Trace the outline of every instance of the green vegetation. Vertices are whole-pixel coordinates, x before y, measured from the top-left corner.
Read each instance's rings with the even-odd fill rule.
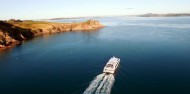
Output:
[[[11,19],[7,21],[6,22],[14,25],[20,27],[34,30],[35,29],[38,27],[42,27],[40,26],[44,25],[52,24],[52,22],[39,21],[27,20],[22,21],[20,20]]]

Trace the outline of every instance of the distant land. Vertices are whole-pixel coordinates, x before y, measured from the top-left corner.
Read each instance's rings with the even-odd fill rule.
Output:
[[[112,17],[127,17],[125,16],[130,17],[177,17],[190,16],[190,13],[173,13],[161,14],[149,13],[145,13],[147,14],[133,15],[117,15],[103,16],[90,16],[76,17],[63,17],[57,18],[43,19],[44,20],[55,20],[70,19],[88,19],[86,18],[91,19],[97,18]]]
[[[57,18],[45,19],[43,20],[56,20],[69,19],[80,19],[89,18],[87,19],[100,18],[105,16],[85,16],[83,17],[63,17]]]
[[[72,23],[61,23],[49,22],[41,21],[23,20],[25,21],[19,20],[11,19],[7,21],[0,21],[0,50],[3,49],[9,48],[20,43],[24,40],[32,38],[36,36],[49,33],[64,32],[77,31],[82,30],[84,31],[98,29],[104,26],[98,22],[100,21],[94,20],[89,20],[84,22]]]
[[[179,17],[186,16],[190,16],[190,13],[175,13],[161,14],[147,13],[148,14],[136,15],[139,17]]]

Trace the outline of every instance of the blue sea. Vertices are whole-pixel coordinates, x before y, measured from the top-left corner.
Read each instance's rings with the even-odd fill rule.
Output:
[[[98,92],[101,94],[190,94],[190,17],[113,17],[94,18],[100,21],[105,27],[101,29],[89,32],[87,31],[67,32],[52,34],[48,34],[36,37],[30,40],[24,41],[22,44],[10,49],[0,52],[0,94],[98,94]],[[109,59],[114,56],[120,58],[121,60],[120,64],[114,75],[106,75],[102,73],[104,67]],[[80,22],[88,19],[74,19],[70,20],[53,20],[56,22]]]

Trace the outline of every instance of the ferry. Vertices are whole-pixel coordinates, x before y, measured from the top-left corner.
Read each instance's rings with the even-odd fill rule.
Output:
[[[113,56],[107,63],[103,70],[104,73],[113,74],[114,74],[114,73],[118,66],[120,62],[120,59]]]

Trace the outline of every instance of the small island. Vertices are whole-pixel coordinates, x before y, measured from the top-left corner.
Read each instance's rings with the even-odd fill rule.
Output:
[[[52,22],[40,21],[24,20],[26,21],[11,19],[7,21],[0,21],[0,49],[4,49],[9,48],[20,43],[20,42],[24,40],[33,38],[34,37],[39,35],[51,33],[62,32],[78,31],[82,30],[86,31],[87,30],[91,30],[98,29],[103,27],[103,25],[98,22],[100,21],[94,20],[89,20],[84,22],[72,23],[58,23]]]

